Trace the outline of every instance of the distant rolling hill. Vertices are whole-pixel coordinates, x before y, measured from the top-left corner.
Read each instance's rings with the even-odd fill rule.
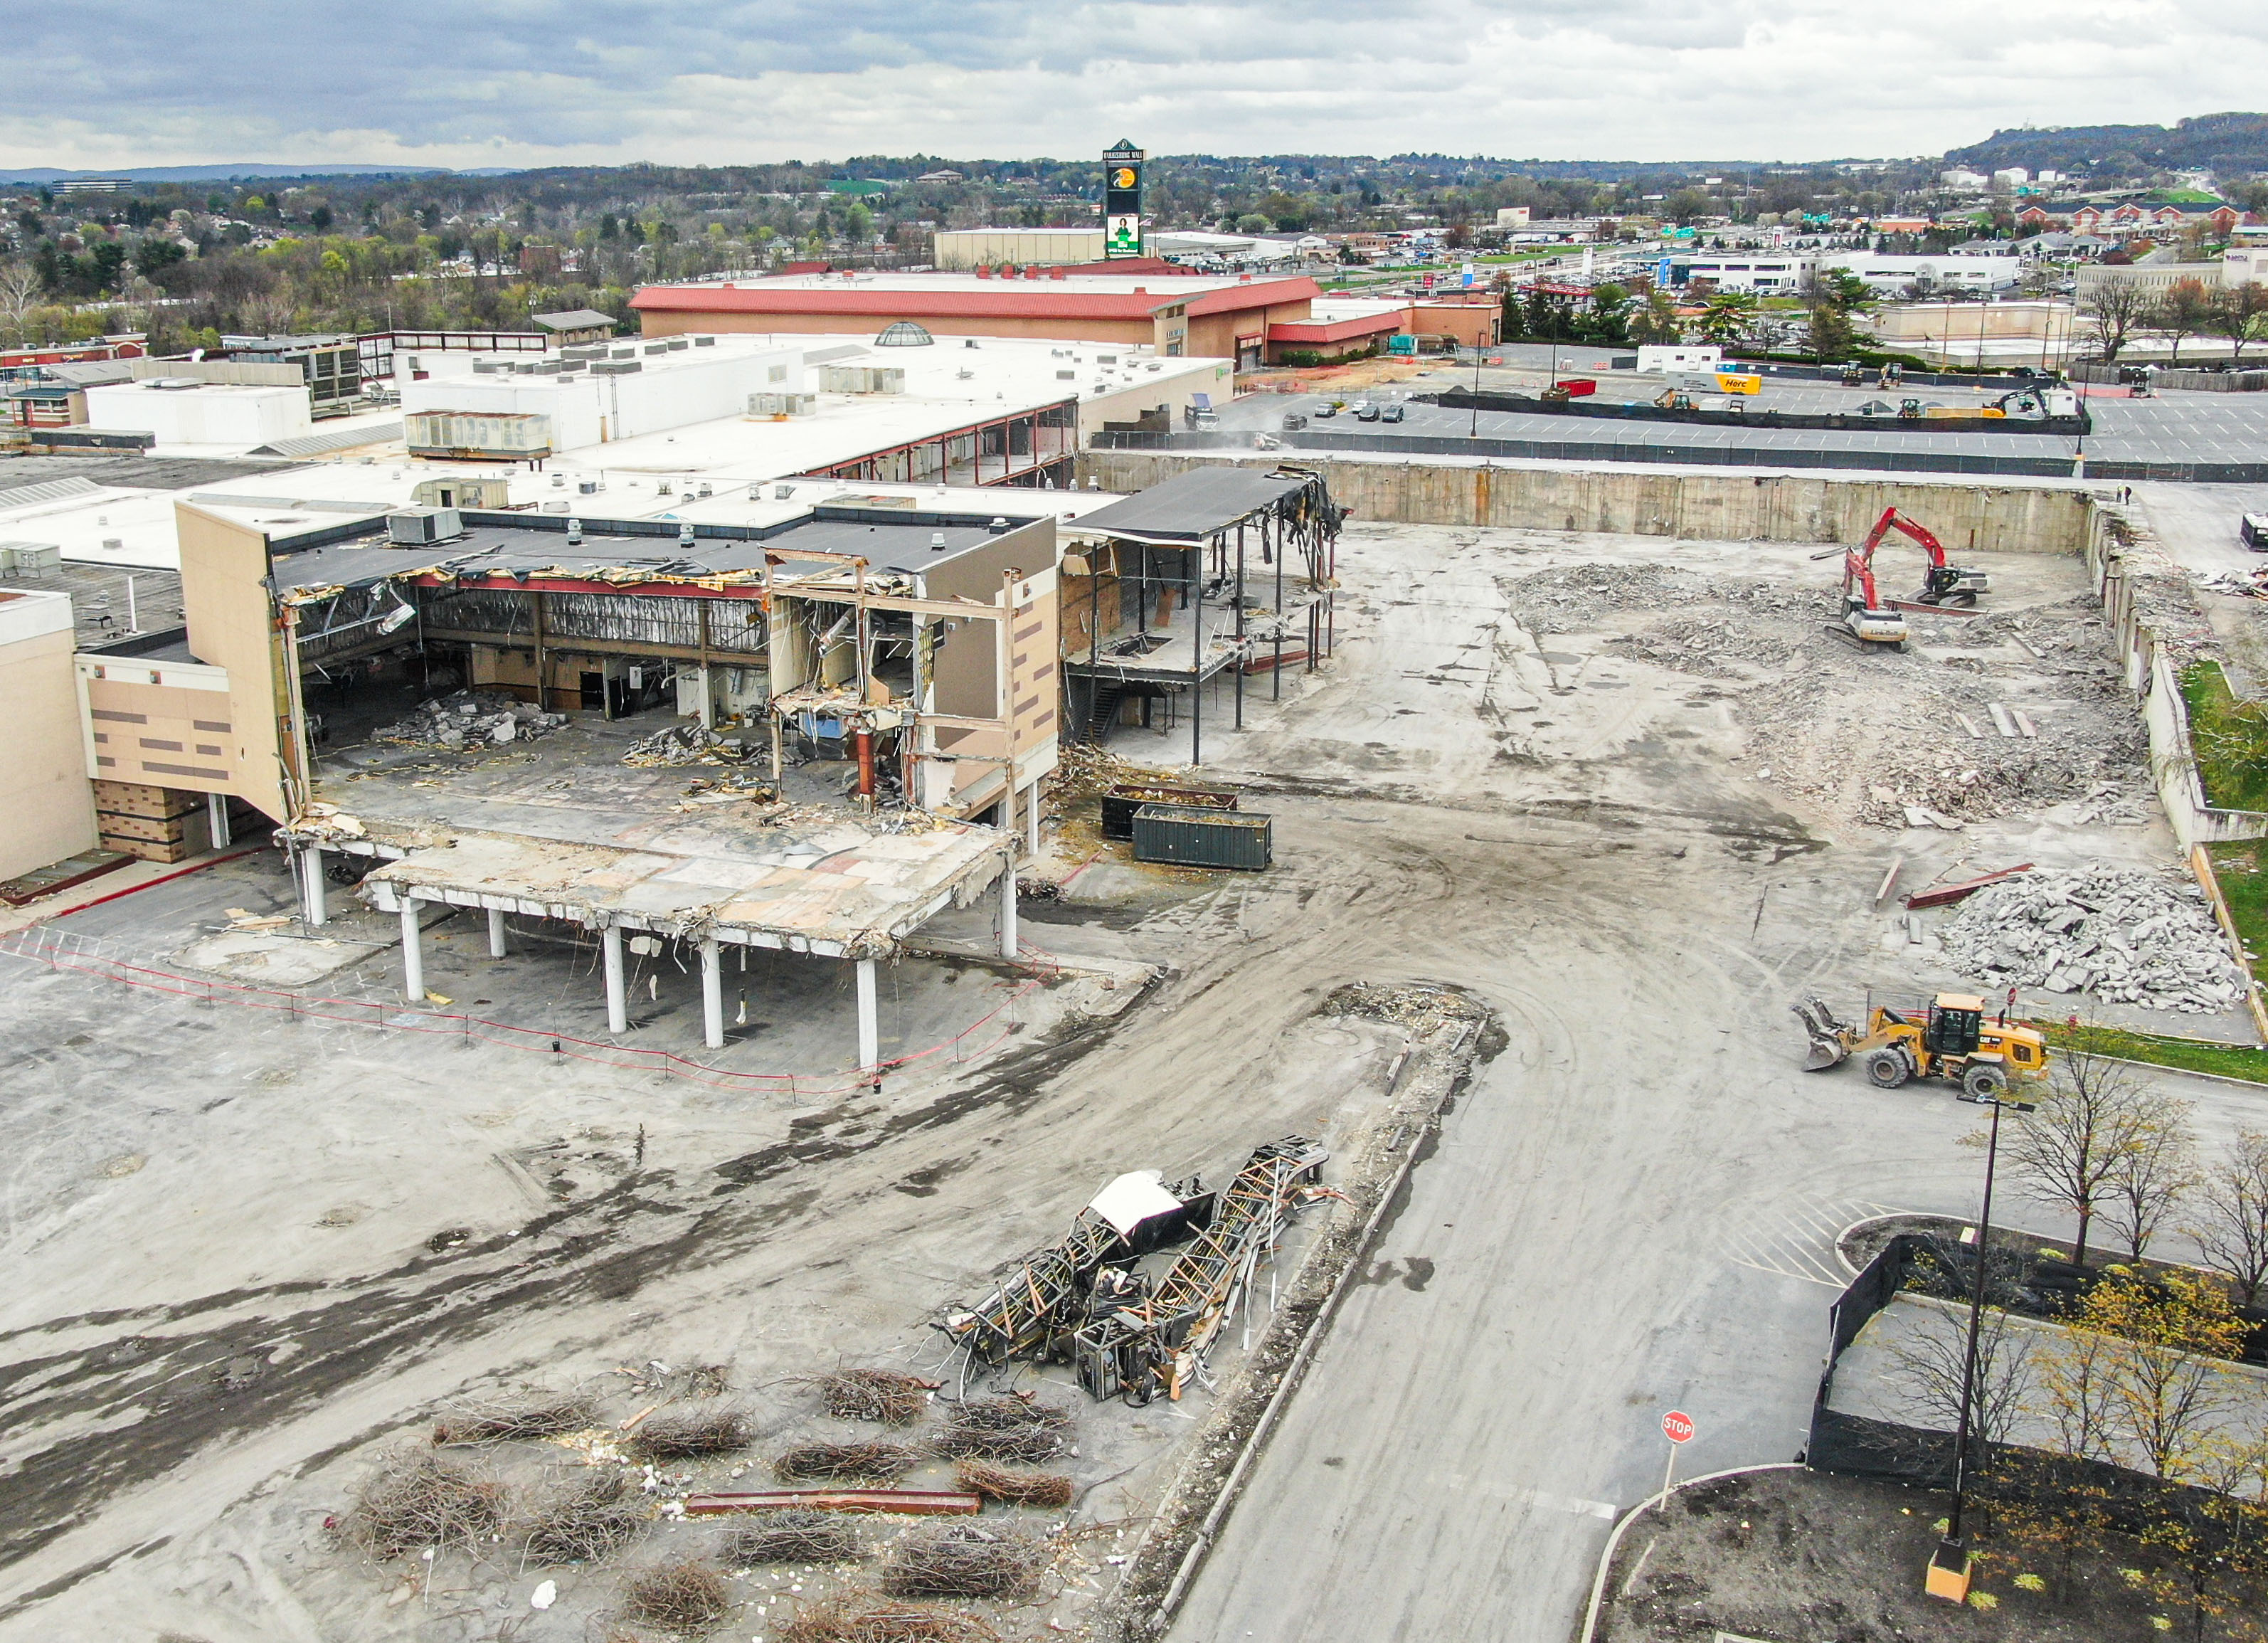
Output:
[[[2148,171],[2209,168],[2223,178],[2268,170],[2268,114],[2223,113],[2183,120],[2172,128],[2155,125],[2102,125],[1999,131],[1982,143],[1947,152],[1947,163],[1983,171],[2006,167],[2077,171],[2098,175],[2132,174]]]

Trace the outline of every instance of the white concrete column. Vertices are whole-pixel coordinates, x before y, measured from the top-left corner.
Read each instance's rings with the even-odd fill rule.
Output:
[[[214,792],[208,795],[209,817],[212,847],[217,851],[228,848],[232,842],[230,822],[227,794]]]
[[[619,927],[608,925],[602,930],[601,936],[608,1025],[609,1033],[619,1035],[626,1032],[628,1028],[622,935]]]
[[[489,909],[488,913],[488,930],[490,952],[492,958],[502,959],[507,955],[505,914],[502,909]]]
[[[399,896],[405,998],[413,1005],[423,1003],[426,994],[422,960],[422,933],[419,920],[420,902],[406,894]]]
[[[327,924],[327,903],[323,851],[319,847],[308,846],[303,849],[301,856],[306,923],[313,928]]]
[[[1041,829],[1040,784],[1036,779],[1029,790],[1026,806],[1027,833],[1027,851],[1035,857],[1041,849]]]
[[[1002,957],[1013,960],[1020,955],[1016,880],[1013,865],[1012,861],[1005,867],[1000,881],[997,925]]]
[[[870,958],[856,961],[856,971],[858,1020],[858,1065],[861,1069],[874,1068],[880,1062],[880,1043],[875,961]]]
[[[715,724],[715,714],[712,670],[708,665],[704,664],[698,668],[699,719],[703,730],[713,730]]]
[[[721,984],[721,958],[718,940],[712,933],[703,939],[700,945],[705,1044],[711,1050],[721,1049],[725,1043]]]

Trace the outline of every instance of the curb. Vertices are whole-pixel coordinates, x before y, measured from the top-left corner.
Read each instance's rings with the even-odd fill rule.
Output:
[[[1198,1524],[1164,1595],[1142,1625],[1150,1636],[1161,1636],[1175,1618],[1180,1602],[1205,1560],[1253,1463],[1256,1461],[1285,1406],[1303,1379],[1314,1349],[1327,1332],[1356,1274],[1364,1268],[1383,1219],[1405,1187],[1425,1139],[1440,1123],[1439,1102],[1410,1136],[1400,1162],[1349,1249],[1346,1261],[1282,1371],[1281,1378],[1215,1495],[1212,1505]],[[1445,1057],[1453,1065],[1476,1044],[1486,1020],[1469,1023]],[[1407,1050],[1395,1061],[1387,1085],[1389,1094],[1398,1085],[1407,1060]],[[1469,1061],[1445,1087],[1443,1101],[1460,1088]]]
[[[1626,1530],[1646,1513],[1676,1492],[1722,1478],[1784,1470],[1808,1470],[1800,1462],[1790,1462],[1733,1468],[1698,1476],[1679,1482],[1668,1491],[1659,1492],[1635,1506],[1617,1521],[1601,1555],[1578,1643],[1592,1643],[1602,1602],[1606,1582],[1618,1546]]]

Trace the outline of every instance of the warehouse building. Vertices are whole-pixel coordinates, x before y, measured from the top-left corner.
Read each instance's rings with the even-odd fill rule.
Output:
[[[729,332],[762,334],[876,332],[898,320],[913,320],[936,336],[1043,338],[1151,348],[1160,357],[1192,356],[1233,359],[1241,370],[1260,365],[1272,324],[1308,319],[1321,291],[1312,278],[1094,274],[1031,268],[1011,278],[985,272],[919,274],[809,274],[731,282],[644,286],[631,301],[648,336]]]

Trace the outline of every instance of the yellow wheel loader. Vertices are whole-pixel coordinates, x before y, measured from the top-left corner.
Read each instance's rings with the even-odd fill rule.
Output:
[[[1859,1055],[1870,1083],[1881,1088],[1896,1088],[1914,1078],[1941,1078],[1958,1086],[1966,1100],[1999,1099],[2014,1083],[2036,1081],[2043,1075],[2050,1057],[2043,1035],[2032,1028],[1988,1015],[1980,998],[1944,992],[1923,1008],[1899,1009],[1879,1004],[1869,1010],[1866,1028],[1837,1020],[1822,1000],[1810,997],[1791,1007],[1805,1026],[1809,1043],[1805,1071],[1823,1070]]]

